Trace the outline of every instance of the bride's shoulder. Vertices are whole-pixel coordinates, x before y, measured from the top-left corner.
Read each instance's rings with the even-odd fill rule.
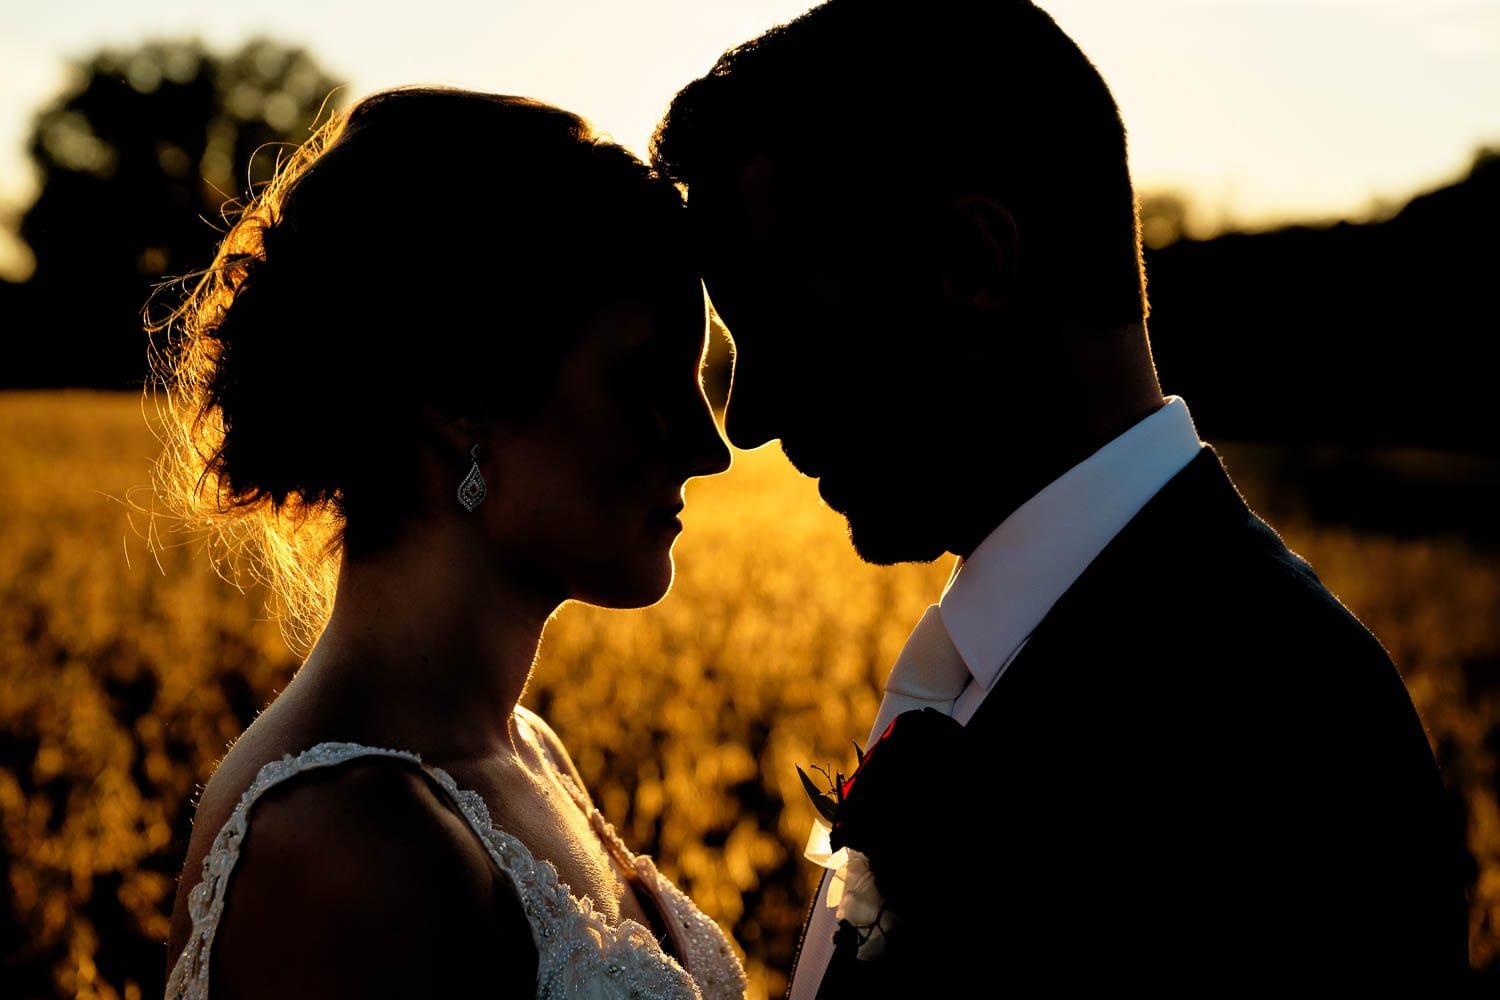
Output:
[[[483,983],[534,990],[536,961],[529,924],[514,894],[494,873],[489,857],[471,829],[420,767],[388,756],[369,755],[344,760],[338,766],[306,769],[265,789],[254,802],[213,946],[211,973],[216,996],[316,995],[326,997],[443,994]]]

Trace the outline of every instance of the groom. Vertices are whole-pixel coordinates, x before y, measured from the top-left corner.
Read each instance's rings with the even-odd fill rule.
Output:
[[[1024,0],[903,5],[834,0],[729,52],[677,96],[653,143],[656,165],[685,185],[699,235],[706,287],[738,346],[726,432],[743,449],[775,439],[847,522],[853,546],[873,564],[961,557],[949,586],[918,624],[892,673],[872,740],[900,710],[930,706],[963,726],[935,766],[887,772],[864,806],[868,833],[888,833],[884,859],[870,859],[876,889],[913,885],[888,931],[831,908],[826,877],[799,949],[789,996],[939,996],[1061,990],[1091,982],[1213,994],[1245,984],[1381,982],[1442,996],[1465,976],[1467,920],[1461,840],[1420,720],[1385,649],[1246,506],[1179,397],[1162,397],[1150,354],[1136,212],[1119,112],[1097,70],[1045,13]],[[902,718],[895,728],[919,760],[923,731]],[[884,952],[860,957],[871,930],[882,931]],[[1298,405],[1266,384],[1265,408]]]

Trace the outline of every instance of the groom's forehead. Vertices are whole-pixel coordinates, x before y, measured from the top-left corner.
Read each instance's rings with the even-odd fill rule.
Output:
[[[759,156],[743,165],[730,165],[690,184],[686,195],[690,211],[703,225],[748,224],[769,212],[771,191],[771,166],[768,157]]]
[[[809,204],[809,194],[792,172],[777,169],[776,162],[762,155],[744,165],[720,173],[712,179],[690,186],[686,197],[701,264],[708,267],[738,264],[738,270],[755,264],[791,266],[809,242],[819,243],[829,236],[829,218]]]

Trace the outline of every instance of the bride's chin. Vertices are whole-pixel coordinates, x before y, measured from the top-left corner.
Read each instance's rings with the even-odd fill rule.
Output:
[[[618,580],[608,587],[598,588],[594,593],[577,595],[575,599],[592,605],[620,610],[644,608],[660,602],[669,592],[676,572],[669,553],[656,567],[627,579]]]
[[[641,607],[647,607],[657,604],[667,596],[675,579],[675,565],[669,553],[654,578],[647,587],[643,590],[641,602],[634,606]]]

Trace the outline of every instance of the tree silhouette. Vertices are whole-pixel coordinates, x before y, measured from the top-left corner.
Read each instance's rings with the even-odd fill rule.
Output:
[[[1138,198],[1138,206],[1143,244],[1150,249],[1159,249],[1189,236],[1189,218],[1191,210],[1187,199],[1179,193],[1168,191],[1156,191],[1141,194]]]
[[[1208,438],[1244,438],[1299,446],[1408,446],[1495,453],[1493,406],[1494,377],[1483,359],[1500,299],[1494,278],[1500,266],[1500,154],[1479,149],[1465,178],[1413,198],[1391,218],[1369,223],[1290,227],[1255,234],[1229,234],[1207,241],[1184,239],[1147,253],[1153,349],[1164,388],[1188,398],[1200,431]]]
[[[13,360],[0,377],[7,385],[137,387],[146,374],[141,311],[156,283],[210,263],[224,204],[270,176],[278,151],[303,140],[330,93],[339,85],[303,50],[260,38],[222,59],[192,40],[149,42],[130,50],[102,50],[76,67],[76,84],[37,115],[28,148],[43,177],[39,196],[21,220],[20,234],[35,254],[36,268],[21,302],[7,302]],[[6,300],[22,298],[11,288]]]

